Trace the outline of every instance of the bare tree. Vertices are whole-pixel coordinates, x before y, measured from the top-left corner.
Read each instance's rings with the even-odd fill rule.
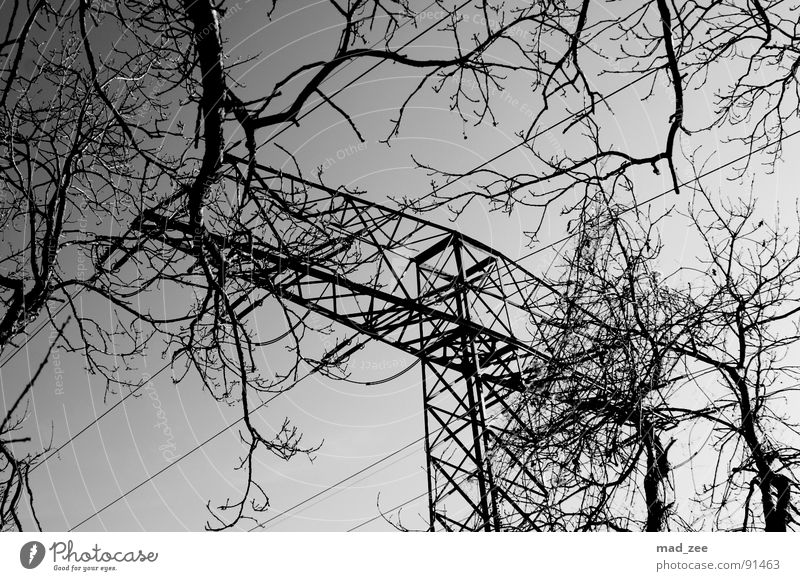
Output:
[[[419,166],[435,177],[430,191],[421,199],[408,201],[409,208],[430,209],[444,205],[460,214],[471,201],[483,201],[496,210],[509,213],[515,209],[535,217],[528,229],[532,242],[538,241],[542,224],[560,207],[563,213],[580,211],[584,199],[592,199],[599,184],[610,191],[617,180],[641,181],[649,172],[664,189],[679,194],[685,181],[694,178],[693,163],[685,164],[684,156],[702,147],[709,157],[719,152],[720,142],[738,161],[739,176],[749,169],[752,157],[763,153],[767,164],[779,159],[785,140],[796,134],[798,44],[795,3],[783,1],[715,1],[699,4],[650,0],[638,3],[605,4],[579,1],[551,6],[536,34],[518,45],[524,59],[536,61],[535,71],[519,69],[520,79],[511,75],[499,89],[516,98],[512,103],[528,98],[525,114],[498,119],[499,125],[517,137],[515,143],[476,167],[461,168],[446,160],[417,160]],[[507,160],[512,152],[524,154],[524,170],[520,170]],[[643,114],[627,115],[634,105]]]
[[[681,315],[667,298],[671,291],[662,287],[654,266],[661,249],[656,223],[641,214],[625,220],[624,208],[612,202],[606,192],[599,191],[595,202],[586,206],[577,226],[575,247],[550,283],[560,298],[547,318],[536,323],[551,329],[546,368],[521,402],[530,417],[530,430],[520,430],[513,443],[536,466],[548,494],[536,507],[544,530],[668,530],[674,501],[669,451],[674,441],[664,436],[678,424],[666,403],[682,379],[678,357],[669,348],[681,326]],[[671,527],[682,526],[678,519]]]
[[[798,284],[800,253],[795,225],[772,228],[754,217],[754,202],[722,203],[697,186],[698,199],[687,215],[700,242],[696,267],[689,262],[666,276],[661,271],[660,221],[675,224],[676,212],[654,219],[638,210],[614,204],[608,194],[584,210],[574,251],[554,284],[562,288],[563,305],[550,323],[560,327],[556,373],[545,374],[546,397],[534,390],[531,396],[543,413],[532,422],[541,438],[522,443],[536,450],[537,457],[556,458],[544,473],[566,473],[569,478],[552,480],[555,498],[580,497],[579,510],[561,501],[549,514],[594,528],[629,529],[656,530],[663,530],[672,521],[674,527],[785,531],[796,521],[791,492],[797,481],[797,422],[790,412],[797,395],[797,367],[785,358],[798,343]],[[691,427],[704,423],[713,435],[700,449],[702,460],[669,453],[674,444],[691,437]],[[691,471],[698,490],[674,490],[675,470]],[[710,374],[718,379],[709,387],[700,379]],[[712,470],[698,470],[694,463],[717,466]],[[637,512],[631,498],[643,500]],[[694,518],[694,505],[700,505],[700,518]],[[759,498],[760,511],[752,505]]]
[[[796,225],[771,227],[763,220],[755,221],[753,201],[727,204],[703,195],[707,208],[692,211],[692,219],[705,247],[703,265],[706,270],[685,294],[694,322],[687,330],[687,335],[674,347],[676,352],[716,369],[724,391],[710,405],[715,408],[717,427],[722,433],[717,444],[720,458],[727,462],[727,469],[708,485],[708,499],[720,514],[733,502],[742,506],[742,531],[761,525],[767,531],[784,531],[794,522],[791,490],[797,483],[798,444],[796,440],[797,424],[789,412],[797,393],[798,368],[786,357],[800,337],[796,314],[800,313],[797,285],[800,280],[800,253]],[[761,501],[760,515],[750,504],[756,490]]]
[[[0,484],[0,531],[22,530],[21,510],[26,498],[28,510],[40,532],[42,527],[37,515],[34,499],[34,494],[30,480],[30,472],[40,459],[48,452],[49,448],[33,452],[28,452],[22,456],[14,452],[15,447],[30,441],[30,437],[14,434],[24,429],[27,416],[27,406],[30,393],[46,365],[56,343],[54,340],[44,357],[6,413],[0,425],[0,472],[4,479]],[[57,329],[56,338],[60,338],[64,327]]]

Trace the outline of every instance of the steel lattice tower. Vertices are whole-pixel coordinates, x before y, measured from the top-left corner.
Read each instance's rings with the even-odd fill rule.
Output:
[[[552,295],[542,281],[499,252],[452,229],[262,166],[252,167],[254,186],[265,200],[259,209],[270,228],[240,233],[207,233],[209,242],[219,249],[227,277],[240,279],[413,356],[421,361],[427,463],[430,530],[535,530],[525,499],[546,496],[546,489],[534,473],[522,447],[513,445],[516,436],[531,429],[533,412],[530,395],[549,362],[545,336],[536,318]],[[139,229],[151,238],[191,255],[196,251],[188,222],[157,211],[146,211]]]

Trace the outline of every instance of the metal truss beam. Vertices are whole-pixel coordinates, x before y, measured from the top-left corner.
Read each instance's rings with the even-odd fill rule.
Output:
[[[531,429],[533,412],[522,395],[541,382],[550,357],[547,338],[537,322],[553,295],[541,280],[498,251],[455,230],[262,166],[255,166],[250,196],[259,201],[251,223],[259,225],[234,232],[217,230],[211,223],[203,243],[228,281],[246,282],[413,356],[421,360],[429,498],[430,530],[528,530],[536,528],[523,498],[547,493],[530,468],[531,460],[507,444],[508,435]],[[191,256],[196,252],[192,232],[186,220],[150,210],[143,215],[140,229],[151,238]],[[503,466],[502,477],[494,475],[495,466]]]

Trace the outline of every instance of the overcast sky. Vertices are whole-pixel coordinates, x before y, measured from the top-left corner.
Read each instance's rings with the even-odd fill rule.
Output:
[[[190,375],[176,386],[163,368],[168,361],[156,343],[129,373],[158,375],[143,391],[112,411],[31,475],[40,519],[47,530],[67,530],[168,465],[167,471],[81,526],[79,530],[201,530],[208,519],[207,502],[214,506],[238,496],[243,480],[235,468],[244,449],[234,427],[179,462],[175,460],[235,420],[240,410],[217,404]],[[426,482],[420,373],[412,356],[372,343],[350,358],[350,382],[312,375],[257,414],[263,426],[279,427],[286,416],[304,433],[304,444],[321,445],[312,462],[300,455],[287,463],[265,453],[258,454],[257,478],[269,495],[273,516],[403,447],[407,448],[336,489],[267,524],[267,530],[338,531],[351,529],[416,496],[400,513],[402,525],[417,530],[427,528]],[[505,91],[494,98],[498,125],[465,126],[449,107],[447,90],[435,94],[428,86],[411,102],[399,134],[388,147],[384,142],[400,104],[422,77],[405,67],[383,63],[335,98],[351,115],[365,140],[362,144],[348,123],[330,107],[320,107],[296,127],[290,126],[260,151],[261,161],[293,171],[293,163],[277,145],[291,152],[313,178],[321,166],[326,185],[360,187],[367,199],[391,205],[401,196],[417,197],[429,189],[430,176],[415,167],[410,157],[454,172],[476,166],[519,142],[516,132],[525,129],[540,105],[523,73],[509,78]],[[327,1],[301,0],[281,3],[269,21],[264,3],[243,1],[230,5],[221,25],[229,62],[260,54],[253,62],[236,70],[245,97],[257,95],[297,66],[330,56],[340,33],[339,20]],[[91,423],[126,393],[106,393],[102,381],[85,373],[79,356],[56,349],[31,398],[29,431],[41,443],[60,444]],[[475,202],[453,223],[454,215],[443,208],[427,217],[469,234],[509,255],[534,272],[546,272],[555,259],[552,250],[528,256],[535,249],[525,235],[540,218],[539,210],[518,207],[510,215],[489,211],[485,203]],[[612,110],[601,114],[606,141],[644,155],[661,148],[671,104],[669,91],[661,90],[644,102],[652,87],[646,81],[626,89],[611,101]],[[23,385],[41,360],[51,335],[48,326],[0,370],[4,405],[15,386]],[[773,173],[757,170],[759,211],[774,216],[782,191],[796,195],[796,186],[780,166]],[[663,269],[692,260],[696,254],[695,242],[678,220],[668,231]],[[411,43],[409,54],[452,54],[448,36],[432,32]],[[538,243],[543,246],[560,239],[567,230],[558,204],[545,216]],[[696,92],[690,95],[689,121],[700,126],[713,110],[713,95]],[[637,170],[637,190],[644,198],[669,189],[665,177]],[[718,164],[734,155],[713,134],[706,134],[694,142]],[[289,362],[283,344],[258,352],[262,369],[280,371]],[[491,165],[501,171],[524,171],[535,163],[519,148]],[[555,152],[581,148],[580,133],[563,134],[559,128],[544,135]],[[367,70],[365,64],[347,66],[323,86],[331,95]],[[109,304],[81,295],[79,307],[104,324],[111,324]],[[733,173],[719,173],[707,181],[707,187],[747,193],[750,181],[726,181]],[[256,319],[261,340],[280,334],[274,311],[267,308]],[[410,38],[440,17],[438,8],[421,14],[416,28],[408,26],[399,33],[395,44]],[[634,77],[608,74],[597,80],[605,88],[623,86]],[[567,100],[552,109],[555,123],[574,105]],[[393,530],[380,517],[359,530]],[[322,343],[348,334],[336,326],[330,336],[306,339]],[[655,212],[676,202],[667,195],[656,202]],[[449,187],[454,193],[471,187],[461,181]],[[185,298],[164,295],[162,307]],[[374,386],[364,384],[398,374],[396,378]],[[510,55],[499,48],[492,56],[501,60]],[[617,48],[609,38],[600,39],[612,51]],[[708,434],[691,434],[690,440],[703,440]],[[724,70],[713,83],[724,83]],[[797,150],[789,143],[786,158]]]

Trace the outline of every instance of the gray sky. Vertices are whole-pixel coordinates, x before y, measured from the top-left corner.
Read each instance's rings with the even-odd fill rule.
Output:
[[[520,141],[515,132],[525,128],[539,105],[524,74],[512,75],[494,105],[499,125],[464,126],[448,106],[448,94],[424,89],[410,105],[400,132],[389,147],[379,141],[387,136],[402,99],[422,78],[402,66],[383,64],[335,98],[351,115],[366,140],[361,144],[348,124],[330,108],[322,107],[273,142],[292,152],[310,177],[322,165],[325,184],[358,186],[369,200],[392,204],[389,197],[416,196],[428,189],[430,177],[413,166],[410,156],[444,169],[461,170],[480,164]],[[305,435],[305,444],[322,444],[312,463],[300,455],[288,463],[263,453],[258,455],[258,479],[269,495],[272,508],[266,519],[423,436],[422,398],[418,366],[379,386],[362,384],[394,375],[415,363],[411,356],[374,343],[350,358],[350,383],[312,375],[258,413],[259,421],[276,429],[287,416]],[[32,475],[40,521],[50,530],[69,529],[237,418],[239,409],[218,405],[191,375],[175,386],[168,370],[159,374],[147,388],[102,419]],[[82,526],[79,530],[200,530],[209,516],[205,508],[237,497],[243,478],[234,468],[244,449],[233,428]],[[329,56],[338,36],[337,21],[327,1],[280,2],[271,23],[264,18],[265,6],[258,1],[237,3],[222,24],[229,61],[260,53],[253,63],[238,70],[244,96],[257,95],[299,64]],[[418,443],[305,506],[299,513],[270,522],[269,530],[347,530],[426,491],[423,443]],[[122,394],[105,394],[103,383],[85,372],[79,356],[57,349],[32,395],[28,428],[35,440],[57,446],[105,412]],[[654,97],[643,102],[651,87],[647,82],[632,86],[612,100],[613,110],[600,115],[605,142],[645,155],[662,147],[670,104],[670,92],[657,83]],[[519,207],[510,215],[488,211],[485,203],[470,204],[455,226],[516,259],[532,252],[524,235],[539,219],[538,210]],[[49,329],[44,329],[0,371],[4,402],[32,374],[48,344]],[[779,166],[771,176],[759,168],[757,178],[760,212],[773,216],[779,199],[792,203],[797,194],[790,175]],[[668,232],[663,268],[694,260],[697,243],[678,219]],[[734,157],[733,148],[722,145],[716,135],[705,134],[683,145],[686,152],[700,145],[712,158],[711,166]],[[545,217],[538,243],[545,245],[563,237],[567,218],[559,216],[560,204],[554,205]],[[690,123],[703,124],[714,107],[711,93],[698,91],[687,97]],[[644,197],[668,190],[665,175],[637,169],[637,192]],[[411,54],[449,54],[444,35],[431,32],[412,44]],[[540,138],[554,150],[580,150],[582,141],[577,130],[566,135],[557,129]],[[129,373],[155,375],[167,362],[156,343]],[[425,496],[403,508],[402,525],[424,529],[427,512]],[[490,166],[502,171],[521,171],[535,162],[519,148]],[[83,295],[77,300],[84,313],[111,325],[109,304]],[[289,360],[281,344],[258,353],[263,370],[281,370]],[[705,182],[710,189],[747,192],[750,181],[728,182],[731,172],[721,172]],[[273,308],[266,308],[256,319],[260,339],[280,334]],[[357,64],[346,68],[323,86],[332,93],[367,68]],[[535,272],[545,272],[554,257],[550,250],[526,259],[523,264]],[[273,144],[263,148],[263,160],[292,170],[291,162]],[[608,75],[596,80],[604,88],[622,86],[634,77],[627,75]],[[575,104],[567,99],[553,108],[552,119],[557,122]],[[442,209],[429,217],[451,227],[453,215]],[[309,345],[348,334],[336,326],[331,337],[308,339]],[[392,530],[381,518],[361,530]],[[656,202],[656,210],[676,202],[668,195]],[[162,308],[184,297],[163,296]],[[725,72],[720,70],[710,84],[724,83]],[[409,28],[398,35],[401,40],[419,32]],[[500,60],[511,56],[500,48],[492,55]],[[785,159],[791,159],[798,151],[789,143]],[[449,188],[454,192],[470,187],[459,182]]]

